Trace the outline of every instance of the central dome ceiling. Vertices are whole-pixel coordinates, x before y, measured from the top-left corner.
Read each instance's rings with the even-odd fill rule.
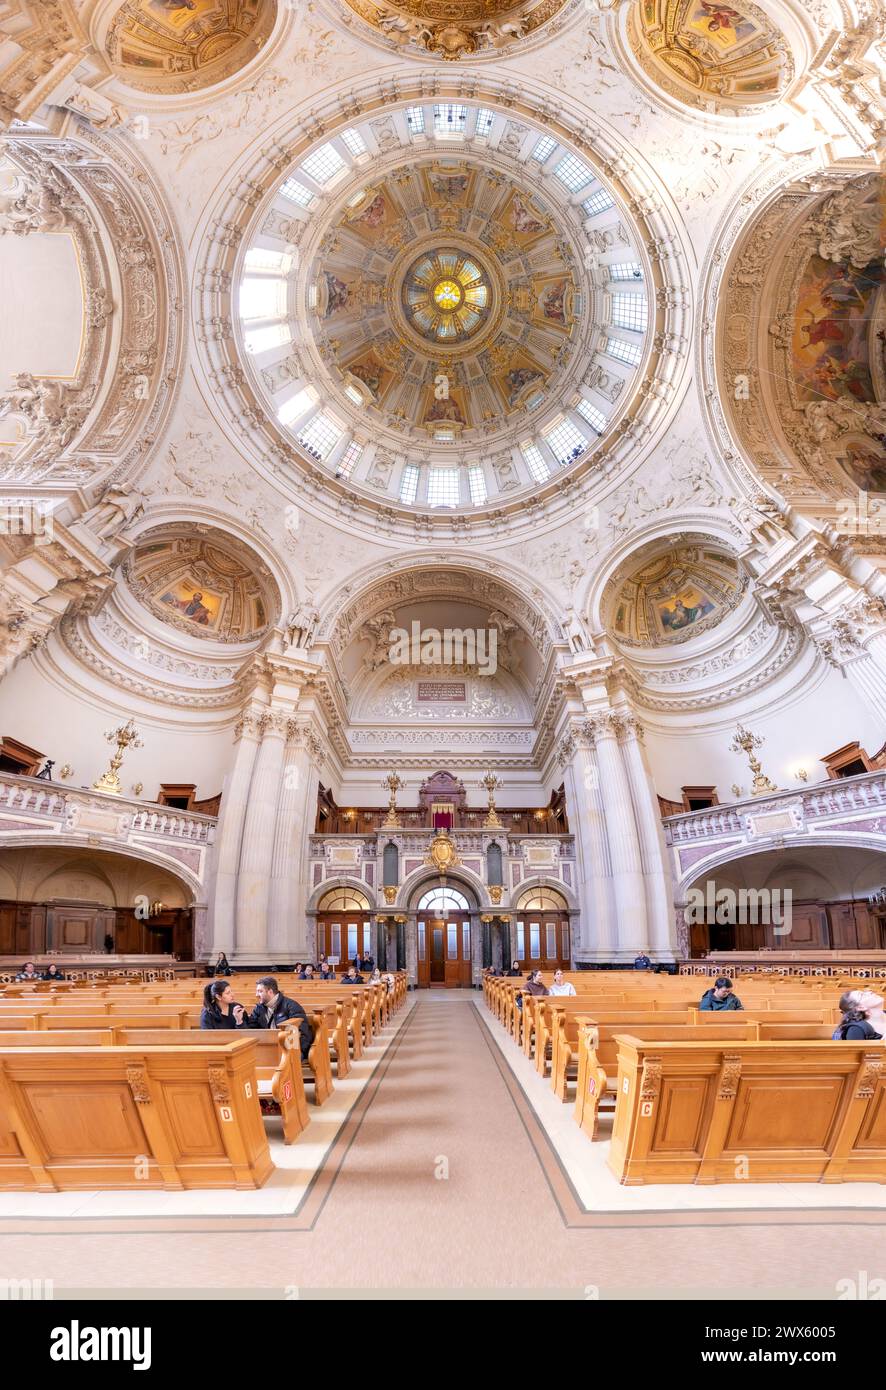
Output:
[[[629,391],[649,351],[654,310],[645,240],[594,167],[550,133],[478,103],[431,102],[399,108],[382,119],[356,121],[301,156],[256,218],[239,254],[236,305],[241,362],[286,448],[299,451],[350,485],[390,494],[407,507],[478,507],[503,494],[539,485],[591,454],[629,404]]]
[[[529,403],[538,404],[566,367],[575,346],[577,294],[571,249],[551,216],[531,195],[498,172],[461,161],[434,161],[411,171],[398,170],[347,199],[309,271],[308,295],[313,304],[313,333],[339,399],[383,412],[386,424],[402,436],[417,429],[442,442],[453,442],[466,430],[494,431]]]

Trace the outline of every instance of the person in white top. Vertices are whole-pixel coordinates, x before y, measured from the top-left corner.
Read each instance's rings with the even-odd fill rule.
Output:
[[[564,982],[562,970],[557,969],[554,974],[553,983],[548,993],[553,996],[572,996],[576,995],[576,991],[573,985],[568,982]]]

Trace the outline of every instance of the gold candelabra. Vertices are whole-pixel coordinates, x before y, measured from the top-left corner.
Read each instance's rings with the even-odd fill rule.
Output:
[[[753,778],[751,792],[753,796],[768,794],[778,791],[777,786],[767,777],[763,774],[761,762],[755,756],[755,750],[763,746],[764,740],[760,737],[747,730],[739,724],[730,745],[730,751],[743,752],[747,755]]]
[[[488,797],[487,815],[482,828],[486,830],[499,830],[503,828],[502,822],[498,816],[495,805],[495,792],[502,784],[501,780],[490,770],[481,781],[481,785],[487,789]]]
[[[400,829],[401,825],[397,815],[396,798],[397,793],[405,784],[396,772],[392,772],[383,780],[382,785],[389,790],[389,806],[387,815],[382,824],[382,828],[387,830]]]
[[[94,790],[114,795],[120,795],[122,789],[120,779],[118,774],[126,749],[130,747],[143,747],[139,733],[131,718],[126,724],[106,733],[106,740],[117,745],[116,751],[112,757],[108,769],[93,785]]]

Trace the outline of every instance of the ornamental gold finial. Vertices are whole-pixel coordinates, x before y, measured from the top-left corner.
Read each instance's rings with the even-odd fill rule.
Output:
[[[498,830],[503,828],[502,822],[498,816],[495,805],[495,791],[502,785],[502,781],[490,769],[481,780],[481,785],[486,788],[488,795],[488,802],[487,815],[482,828],[486,830]]]
[[[396,798],[397,793],[405,784],[396,772],[391,772],[382,782],[382,786],[389,790],[389,806],[387,815],[382,824],[382,828],[387,830],[400,829],[401,825],[397,815]]]
[[[139,732],[131,719],[126,724],[106,733],[106,740],[117,745],[116,750],[105,773],[93,784],[93,789],[107,794],[120,795],[122,789],[118,772],[123,760],[125,750],[130,747],[143,747]]]
[[[753,796],[768,794],[778,791],[777,786],[767,777],[763,774],[761,762],[755,756],[755,750],[763,746],[764,740],[760,737],[747,730],[739,723],[730,746],[730,751],[743,752],[747,755],[753,778],[751,792]]]

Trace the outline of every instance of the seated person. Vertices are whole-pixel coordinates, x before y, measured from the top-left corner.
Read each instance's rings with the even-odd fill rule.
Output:
[[[27,962],[19,973],[15,977],[16,981],[38,981],[41,977],[36,968],[34,962]]]
[[[867,1020],[878,1036],[882,1037],[886,1036],[886,1016],[883,997],[870,990],[851,991],[851,996],[857,1009],[864,1012]]]
[[[311,1026],[304,1009],[297,1001],[288,998],[279,992],[277,979],[269,976],[259,980],[256,986],[257,1005],[247,1019],[246,1027],[268,1029],[281,1027],[289,1019],[299,1019],[299,1028],[302,1060],[306,1059],[313,1039]]]
[[[208,1030],[225,1029],[240,1029],[247,1026],[245,1019],[246,1012],[244,1006],[235,1002],[232,988],[228,980],[214,980],[205,987],[203,994],[203,1006],[201,1011],[200,1028]]]
[[[636,956],[633,964],[635,970],[647,970],[651,968],[652,962],[649,956],[643,952]]]
[[[335,980],[335,975],[334,967],[324,958],[320,962],[319,979],[324,980]]]
[[[223,977],[231,974],[231,969],[224,951],[219,951],[218,956],[212,971],[216,977]]]
[[[549,991],[550,996],[575,996],[576,992],[575,987],[569,982],[564,981],[562,969],[555,970],[552,986]]]
[[[382,983],[382,975],[379,968],[375,967],[372,971],[369,977],[368,983],[373,984],[378,984]]]
[[[520,977],[523,973],[523,972],[518,961],[514,960],[512,963],[511,968],[505,973],[505,977]]]
[[[842,1018],[832,1036],[834,1040],[878,1040],[882,1037],[876,1030],[871,1022],[866,1009],[859,1007],[859,998],[879,998],[866,991],[851,991],[843,994],[839,1002]]]
[[[42,978],[46,981],[65,981],[65,976],[55,964],[50,964],[44,972]]]
[[[522,1010],[522,992],[535,996],[542,995],[547,995],[549,991],[542,981],[542,972],[539,970],[530,972],[524,991],[517,994],[516,1005],[518,1009]]]
[[[365,983],[363,976],[359,974],[357,968],[352,964],[346,973],[342,977],[342,982],[350,985],[357,984],[361,984]]]
[[[700,1011],[742,1010],[743,1006],[739,998],[732,991],[732,981],[727,977],[717,977],[714,986],[706,991],[699,1004]]]
[[[299,973],[298,978],[302,980],[311,980],[315,978],[314,967],[312,963],[306,963]]]

